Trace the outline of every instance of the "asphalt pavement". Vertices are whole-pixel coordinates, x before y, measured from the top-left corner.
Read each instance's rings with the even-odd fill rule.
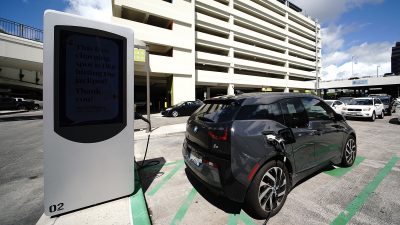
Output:
[[[400,125],[395,121],[398,114],[382,119],[378,119],[374,122],[362,120],[349,120],[348,123],[357,131],[358,155],[355,165],[349,168],[328,167],[305,180],[294,188],[289,195],[281,211],[275,216],[269,220],[268,224],[330,224],[334,225],[355,224],[400,224],[400,218],[400,172]],[[158,164],[140,170],[143,188],[153,224],[188,224],[192,225],[201,224],[263,224],[264,220],[255,220],[247,215],[242,205],[231,201],[206,189],[187,172],[181,156],[184,133],[179,133],[174,136],[158,137],[151,137],[145,165]],[[146,144],[146,140],[139,140],[135,142],[135,153],[142,155]]]

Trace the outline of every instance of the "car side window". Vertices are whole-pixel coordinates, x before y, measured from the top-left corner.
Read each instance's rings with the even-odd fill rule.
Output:
[[[382,104],[381,100],[379,99],[375,99],[375,104]]]
[[[304,128],[308,127],[308,123],[309,121],[304,107],[299,98],[293,98],[291,99],[287,99],[283,100],[280,102],[282,113],[284,117],[284,122],[287,127],[294,128]]]
[[[238,114],[236,119],[239,120],[273,120],[283,124],[283,122],[284,122],[282,113],[278,103],[272,103],[274,104],[262,105],[246,105],[242,107],[241,108]]]
[[[331,120],[331,119],[334,115],[333,110],[331,110],[329,106],[327,106],[324,102],[319,100],[315,98],[301,98],[301,102],[302,102],[307,112],[309,120],[311,121],[324,120]]]
[[[335,101],[335,104],[338,105],[342,105],[343,103],[339,101]]]

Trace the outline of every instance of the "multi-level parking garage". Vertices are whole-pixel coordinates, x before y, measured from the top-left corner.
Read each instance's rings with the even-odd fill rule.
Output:
[[[165,101],[172,104],[185,100],[201,99],[221,94],[232,94],[235,88],[244,91],[295,91],[304,92],[315,89],[315,80],[318,76],[321,66],[321,37],[320,24],[300,13],[301,9],[287,1],[281,0],[180,0],[113,0],[113,22],[124,24],[133,28],[137,38],[149,44],[152,96],[153,107],[164,105]],[[142,66],[136,65],[136,90],[143,88],[144,70]]]

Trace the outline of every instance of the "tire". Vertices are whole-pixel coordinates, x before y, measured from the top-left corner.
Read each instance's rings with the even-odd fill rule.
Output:
[[[260,219],[265,219],[273,216],[277,214],[280,210],[284,204],[291,187],[291,182],[289,174],[284,164],[280,161],[270,161],[263,166],[257,173],[250,185],[247,193],[245,202],[245,206],[248,212],[253,218]],[[271,177],[275,178],[275,183]],[[260,195],[263,195],[260,200]]]
[[[39,105],[34,105],[33,110],[38,110],[39,109]]]
[[[179,115],[179,113],[175,110],[170,114],[174,117],[178,117]]]
[[[374,122],[376,118],[376,115],[374,111],[371,117],[370,116],[370,121]]]
[[[384,111],[382,109],[381,115],[378,117],[381,119],[383,119],[385,115],[384,116]]]
[[[356,158],[357,152],[356,138],[352,135],[350,135],[347,139],[344,146],[343,147],[342,159],[341,164],[342,167],[348,167],[352,166]]]

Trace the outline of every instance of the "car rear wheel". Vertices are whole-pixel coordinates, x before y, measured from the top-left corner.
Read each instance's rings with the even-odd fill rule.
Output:
[[[174,117],[178,117],[179,115],[179,114],[175,109],[172,113],[173,118]]]
[[[265,164],[258,172],[254,178],[248,190],[246,198],[246,207],[249,214],[255,218],[260,219],[265,219],[278,213],[282,207],[285,201],[290,190],[291,183],[289,175],[287,169],[281,161],[272,161]]]
[[[356,141],[354,137],[355,136],[349,136],[343,149],[342,159],[341,166],[345,167],[349,167],[352,166],[355,160],[357,154],[357,150]]]

